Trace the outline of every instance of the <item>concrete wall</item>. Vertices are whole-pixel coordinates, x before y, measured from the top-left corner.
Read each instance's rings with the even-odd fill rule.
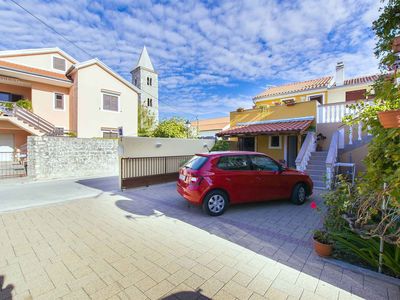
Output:
[[[138,93],[133,90],[125,84],[97,65],[95,64],[78,70],[78,84],[76,88],[77,98],[77,129],[78,137],[90,138],[95,137],[102,137],[103,135],[101,128],[117,128],[122,126],[124,135],[129,136],[137,136],[138,102]],[[102,91],[106,90],[119,96],[119,112],[102,110]]]
[[[117,140],[72,138],[64,137],[42,137],[30,136],[28,139],[28,176],[35,178],[56,178],[75,177],[98,176],[113,176],[118,175],[118,159],[117,152],[118,144]]]
[[[214,140],[202,139],[190,139],[168,138],[159,138],[137,137],[124,137],[120,139],[119,148],[120,146],[120,157],[147,157],[170,156],[192,155],[196,153],[208,152],[207,148],[211,150],[215,142]],[[204,147],[204,144],[208,146]]]
[[[351,151],[346,152],[340,155],[340,157],[339,161],[342,162],[356,163],[356,175],[360,172],[364,172],[365,170],[365,165],[363,161],[368,153],[368,144],[362,146]]]

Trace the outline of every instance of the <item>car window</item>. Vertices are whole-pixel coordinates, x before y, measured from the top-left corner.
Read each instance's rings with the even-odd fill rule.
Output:
[[[204,164],[208,159],[208,157],[195,155],[184,165],[187,168],[189,168],[193,170],[199,170]]]
[[[250,159],[254,169],[256,170],[267,171],[278,171],[279,169],[279,167],[277,163],[268,157],[264,156],[250,156]]]
[[[224,156],[220,158],[218,162],[217,167],[224,170],[251,170],[251,166],[247,157],[242,155],[243,156]]]

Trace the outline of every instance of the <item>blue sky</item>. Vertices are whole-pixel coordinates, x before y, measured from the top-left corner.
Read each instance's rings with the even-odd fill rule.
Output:
[[[294,81],[299,81],[333,74],[336,61],[344,61],[346,77],[377,73],[377,61],[373,54],[375,42],[371,24],[379,14],[378,8],[383,4],[377,0],[301,0],[281,1],[275,0],[211,1],[144,1],[140,0],[92,1],[75,0],[71,1],[15,0],[91,54],[92,58],[67,42],[8,0],[0,0],[0,50],[47,47],[59,47],[81,61],[97,57],[130,81],[130,72],[136,63],[142,47],[146,45],[154,65],[159,75],[160,103],[160,118],[178,116],[188,119],[226,116],[238,107],[252,107],[252,97],[268,86]]]

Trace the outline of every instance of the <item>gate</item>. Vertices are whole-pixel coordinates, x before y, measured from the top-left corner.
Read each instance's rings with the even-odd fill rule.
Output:
[[[123,189],[141,186],[148,186],[148,185],[177,180],[179,168],[193,156],[191,155],[187,155],[183,156],[146,157],[134,158],[121,158],[121,188]]]
[[[16,177],[22,177],[27,175],[27,153],[25,148],[20,151],[6,151],[0,152],[0,179]]]
[[[146,186],[159,183],[173,181],[177,180],[179,168],[191,158],[196,153],[206,152],[213,147],[215,140],[166,138],[122,137],[119,140],[119,148],[120,188],[124,189],[141,186]]]

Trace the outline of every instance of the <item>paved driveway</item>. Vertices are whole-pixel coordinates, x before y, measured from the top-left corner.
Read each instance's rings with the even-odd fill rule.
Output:
[[[120,193],[115,188],[115,180],[106,179],[80,180],[78,184],[98,190],[98,196],[94,197],[0,214],[0,290],[3,284],[0,299],[12,295],[17,299],[35,298],[50,299],[61,297],[79,299],[89,298],[96,299],[254,299],[354,299],[360,297],[371,299],[399,299],[398,281],[386,282],[330,264],[316,256],[312,251],[309,240],[312,228],[317,227],[321,220],[307,205],[295,206],[285,202],[280,202],[232,207],[221,217],[208,217],[197,208],[190,206],[176,194],[174,183],[130,190]]]

